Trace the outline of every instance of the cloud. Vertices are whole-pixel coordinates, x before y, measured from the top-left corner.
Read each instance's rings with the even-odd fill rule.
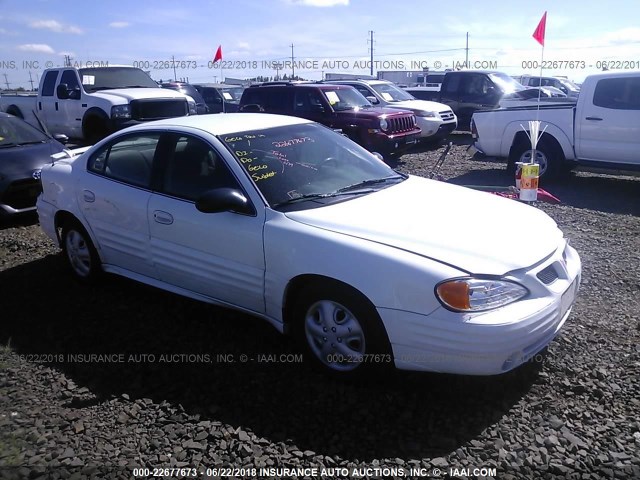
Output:
[[[62,57],[68,56],[72,58],[73,58],[76,56],[74,52],[66,51],[61,51],[56,54]]]
[[[23,51],[29,52],[46,53],[52,54],[56,52],[49,45],[43,44],[24,44],[18,46],[18,50]]]
[[[244,42],[242,41],[237,43],[237,48],[244,50],[248,50],[250,49],[250,45],[248,42]]]
[[[309,6],[316,7],[322,7],[345,6],[349,6],[349,0],[287,0],[288,3],[295,5]]]
[[[29,26],[32,28],[49,30],[56,33],[64,33],[81,34],[84,32],[79,28],[72,25],[66,25],[59,22],[55,20],[39,20],[31,22]]]
[[[114,28],[125,28],[130,26],[130,24],[129,22],[121,21],[115,21],[117,22],[113,22],[109,23],[109,27]]]

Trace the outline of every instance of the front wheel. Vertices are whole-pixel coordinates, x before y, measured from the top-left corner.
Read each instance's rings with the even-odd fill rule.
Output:
[[[62,249],[72,273],[77,280],[83,283],[94,283],[102,273],[99,257],[95,248],[86,230],[76,221],[70,221],[63,225],[61,239]]]
[[[361,374],[365,372],[387,368],[393,365],[393,359],[389,342],[381,320],[375,308],[362,294],[346,286],[335,284],[310,286],[301,296],[295,308],[295,330],[298,338],[307,354],[317,366],[330,373],[344,376]]]

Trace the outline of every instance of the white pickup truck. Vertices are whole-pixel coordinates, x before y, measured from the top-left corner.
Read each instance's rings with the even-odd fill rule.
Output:
[[[508,169],[515,169],[515,162],[530,162],[532,153],[531,143],[525,131],[530,120],[541,120],[540,131],[544,131],[536,148],[536,160],[540,165],[541,177],[551,178],[557,177],[573,168],[640,172],[640,71],[622,72],[603,72],[586,77],[576,100],[566,102],[540,103],[539,109],[536,101],[520,102],[516,105],[487,111],[476,111],[473,115],[471,128],[475,149],[488,156],[508,159]]]
[[[54,135],[65,135],[69,138],[86,143],[94,143],[114,131],[146,121],[187,115],[196,113],[195,101],[190,97],[173,90],[160,88],[142,69],[126,66],[110,66],[94,68],[51,68],[43,72],[37,94],[3,94],[0,98],[0,110],[19,117],[38,128],[45,128]]]

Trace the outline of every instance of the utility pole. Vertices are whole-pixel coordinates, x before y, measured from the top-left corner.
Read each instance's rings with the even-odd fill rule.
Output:
[[[292,81],[295,77],[295,73],[294,60],[294,45],[293,43],[289,46],[291,46],[291,51],[292,69]]]
[[[175,59],[173,55],[172,56],[172,60],[174,75],[174,81],[177,81],[177,77],[175,65]]]
[[[9,90],[10,88],[7,75],[6,73],[3,74],[5,78],[6,89]]]
[[[370,45],[370,75],[373,76],[373,68],[374,62],[373,64],[374,49],[373,45],[374,41],[373,39],[374,33],[373,31],[369,31],[370,37],[370,41],[369,39]]]
[[[469,63],[468,65],[469,59],[468,60],[469,48],[469,34],[467,31],[466,36],[466,45],[465,52],[466,50],[465,63],[465,67],[468,68],[469,68]]]
[[[29,81],[31,85],[31,89],[33,92],[34,88],[34,83],[32,77],[31,71],[29,71]]]
[[[65,67],[70,67],[72,66],[71,62],[71,58],[70,55],[65,55]]]

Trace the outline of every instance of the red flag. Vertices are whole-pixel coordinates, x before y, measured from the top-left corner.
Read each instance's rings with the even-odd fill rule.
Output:
[[[221,45],[220,45],[217,50],[214,57],[213,62],[214,63],[220,60],[222,60],[222,52]]]
[[[546,24],[546,20],[547,12],[545,11],[541,19],[532,36],[537,41],[543,46],[544,46],[545,34]]]

